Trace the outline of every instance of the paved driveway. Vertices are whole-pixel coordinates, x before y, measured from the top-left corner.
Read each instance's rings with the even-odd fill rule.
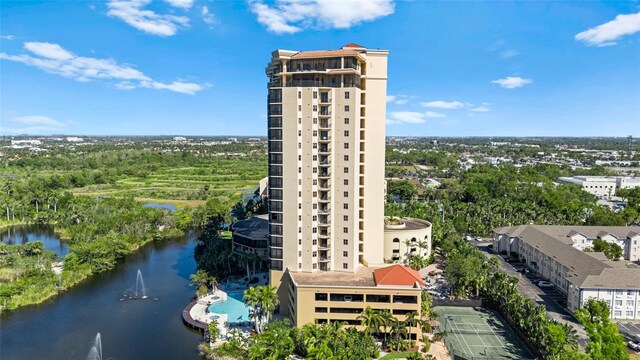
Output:
[[[621,334],[625,337],[626,341],[633,340],[640,341],[640,322],[621,322],[616,323],[618,327]]]
[[[584,348],[589,340],[583,326],[567,311],[560,304],[566,305],[566,296],[554,288],[541,288],[531,282],[531,278],[535,278],[533,274],[526,276],[519,272],[517,272],[511,264],[506,262],[502,257],[492,251],[488,246],[490,242],[482,242],[470,241],[489,258],[494,257],[500,260],[501,270],[510,275],[515,276],[519,279],[518,286],[518,290],[524,297],[529,298],[540,304],[545,304],[548,316],[562,323],[568,323],[572,325],[576,328],[580,345]]]

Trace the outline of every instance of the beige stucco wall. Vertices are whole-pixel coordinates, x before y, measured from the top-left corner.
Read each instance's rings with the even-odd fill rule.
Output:
[[[391,225],[385,226],[384,233],[384,260],[394,260],[394,249],[399,257],[398,260],[403,261],[409,254],[417,254],[426,257],[430,257],[432,246],[432,226],[428,221],[413,219],[401,219],[405,221],[408,220],[412,222],[421,224],[424,227],[416,229],[409,229]],[[420,249],[417,245],[418,241],[423,241],[427,243],[427,247]],[[410,247],[405,244],[406,240],[410,241]],[[415,248],[415,251],[410,251]]]
[[[293,298],[295,310],[292,312],[294,324],[299,327],[309,323],[314,323],[318,321],[356,321],[362,310],[369,306],[373,309],[379,310],[388,309],[393,313],[396,310],[414,311],[420,315],[421,297],[421,290],[418,288],[395,288],[375,287],[371,288],[359,287],[352,288],[342,287],[316,286],[295,286],[290,296]],[[364,295],[364,301],[360,302],[352,301],[348,302],[344,301],[331,301],[331,294],[353,294]],[[415,296],[417,300],[415,304],[393,303],[393,295],[410,296]],[[367,295],[387,295],[391,296],[391,302],[387,303],[371,302],[367,301]],[[356,313],[339,313],[331,312],[332,309],[341,308],[356,309]],[[316,300],[316,293],[326,293],[328,301],[322,301]],[[316,308],[327,308],[327,312],[316,312]],[[393,315],[400,320],[405,320],[405,315]],[[354,325],[356,328],[361,329],[360,325]],[[413,329],[413,333],[418,333],[417,329]]]

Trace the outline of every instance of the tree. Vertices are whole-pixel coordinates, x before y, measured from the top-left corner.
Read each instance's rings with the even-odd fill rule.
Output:
[[[373,309],[368,305],[363,311],[357,318],[357,320],[360,320],[366,334],[371,336],[372,330],[378,332],[380,327],[382,323],[382,318],[379,312]]]
[[[391,326],[392,322],[395,317],[392,314],[390,310],[385,308],[380,312],[380,316],[381,326],[383,328],[384,338],[384,342],[386,346],[387,340],[388,328]]]
[[[254,321],[256,333],[260,333],[264,330],[264,326],[271,318],[272,314],[279,302],[276,288],[270,285],[266,285],[264,286],[258,286],[247,289],[244,293],[244,299],[246,306],[252,307],[252,316]]]
[[[594,360],[620,360],[629,359],[629,355],[627,351],[623,337],[619,333],[617,326],[609,321],[609,315],[610,311],[607,304],[603,300],[589,299],[583,308],[578,309],[575,313],[576,318],[585,326],[585,329],[591,341],[587,345],[586,352]]]
[[[412,199],[417,195],[417,191],[414,186],[407,181],[392,181],[388,183],[388,194],[398,196],[399,200],[407,201]]]
[[[603,252],[609,260],[618,260],[622,257],[623,253],[622,249],[619,245],[612,243],[607,242],[601,239],[595,239],[593,242],[593,251],[599,252]]]
[[[412,328],[417,326],[419,321],[417,312],[413,311],[411,311],[405,315],[404,325],[408,328],[408,338],[411,339],[412,337]]]
[[[215,343],[218,339],[220,335],[220,330],[218,326],[218,321],[214,319],[211,323],[208,324],[208,329],[210,340],[211,343]]]
[[[238,220],[242,220],[246,219],[248,214],[247,213],[245,206],[243,205],[241,201],[235,204],[231,211],[231,215],[237,219]]]

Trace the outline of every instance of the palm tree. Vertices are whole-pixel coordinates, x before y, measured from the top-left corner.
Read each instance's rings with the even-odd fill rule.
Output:
[[[371,335],[372,329],[378,332],[382,322],[381,314],[378,311],[374,310],[368,305],[364,310],[356,319],[361,321],[361,325],[364,327],[366,335]]]
[[[380,319],[384,334],[384,342],[386,346],[388,330],[387,332],[387,330],[390,326],[392,321],[393,321],[394,317],[389,309],[383,309],[380,313]]]
[[[412,335],[412,328],[418,325],[418,320],[417,316],[418,316],[417,312],[413,311],[411,311],[405,315],[404,325],[408,328],[408,337],[411,341]]]
[[[244,295],[243,298],[246,306],[252,308],[251,314],[253,318],[254,322],[254,327],[256,332],[259,332],[260,326],[260,320],[261,320],[258,308],[259,298],[258,291],[256,287],[252,287],[244,291]]]
[[[274,286],[268,285],[258,287],[259,299],[260,306],[265,314],[267,323],[271,319],[272,315],[279,303],[279,298],[277,294],[277,290]]]
[[[579,340],[578,336],[577,331],[573,326],[568,323],[562,323],[562,327],[564,332],[566,336],[566,341],[568,346],[573,350],[578,350],[579,346],[578,340]]]
[[[393,316],[391,324],[392,332],[394,336],[394,343],[396,346],[396,351],[400,351],[403,342],[407,333],[407,330],[404,323],[396,318],[394,317]]]
[[[264,326],[271,318],[272,314],[279,302],[276,288],[270,285],[263,286],[258,286],[247,289],[244,293],[244,300],[246,305],[252,307],[252,316],[254,320],[256,332],[260,333],[264,330]]]

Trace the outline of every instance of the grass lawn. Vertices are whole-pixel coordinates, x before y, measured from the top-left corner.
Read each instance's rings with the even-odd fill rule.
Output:
[[[398,353],[390,353],[380,358],[379,359],[379,360],[396,359],[407,359],[405,358],[414,352],[400,352]]]
[[[631,360],[640,360],[640,354],[630,354],[630,356]]]

